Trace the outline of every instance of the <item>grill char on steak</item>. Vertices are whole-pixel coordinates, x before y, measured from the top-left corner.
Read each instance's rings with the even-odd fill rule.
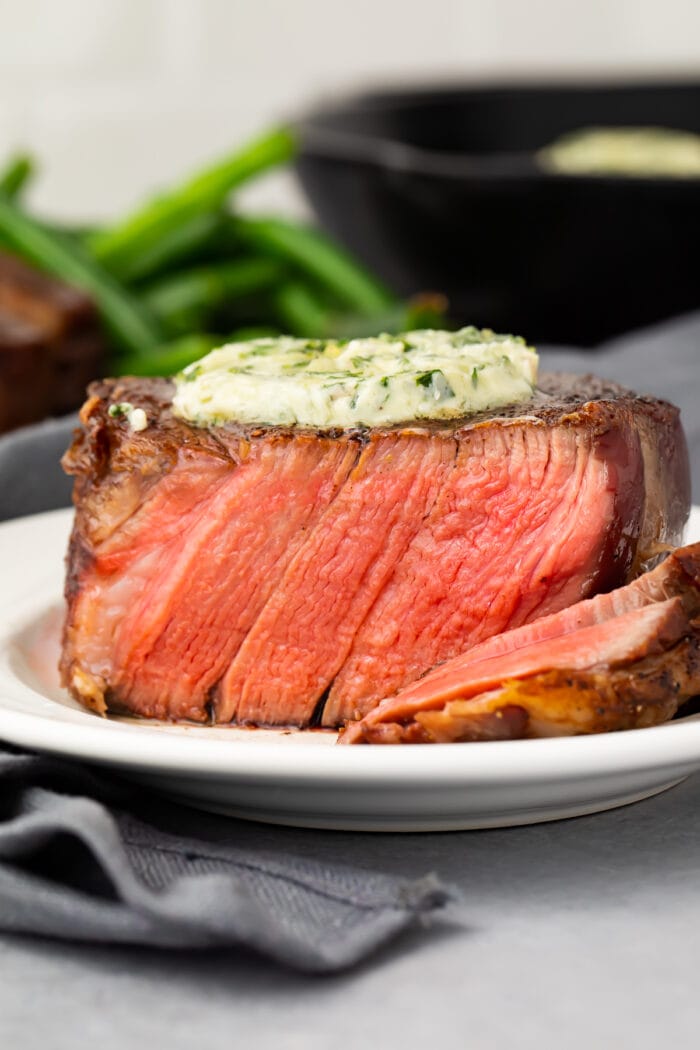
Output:
[[[81,414],[82,427],[63,463],[75,477],[76,518],[68,556],[67,611],[61,668],[64,682],[78,699],[99,711],[127,711],[147,717],[272,725],[338,725],[358,717],[435,666],[508,629],[521,626],[633,579],[664,546],[678,544],[690,505],[687,452],[676,408],[590,377],[548,375],[530,402],[467,420],[381,429],[329,432],[234,425],[201,429],[174,417],[170,409],[173,386],[168,380],[123,379],[94,384]],[[150,426],[140,433],[108,414],[109,405],[125,401],[146,411]]]

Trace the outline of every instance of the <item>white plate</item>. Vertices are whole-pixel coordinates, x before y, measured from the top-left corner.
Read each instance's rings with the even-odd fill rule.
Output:
[[[0,737],[16,744],[106,765],[189,804],[252,819],[310,827],[382,831],[429,831],[518,825],[586,814],[641,800],[675,784],[700,767],[700,716],[691,716],[657,728],[578,738],[399,747],[334,747],[335,734],[165,725],[121,719],[103,719],[82,709],[59,685],[55,668],[62,609],[63,558],[71,519],[70,511],[57,511],[0,525],[0,560],[3,582],[0,598]],[[700,508],[694,508],[687,536],[700,538]]]

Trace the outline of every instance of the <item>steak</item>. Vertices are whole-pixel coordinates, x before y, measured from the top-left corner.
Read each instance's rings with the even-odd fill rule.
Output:
[[[75,476],[76,517],[68,555],[67,610],[61,666],[63,682],[79,700],[97,710],[206,722],[336,727],[363,714],[434,667],[498,636],[628,582],[679,539],[689,510],[688,459],[676,408],[594,378],[544,375],[530,402],[456,422],[331,431],[239,425],[196,427],[171,413],[172,382],[129,378],[93,384],[64,467]],[[136,432],[109,407],[124,400],[145,411],[149,426]]]
[[[681,703],[700,692],[700,543],[673,553],[658,567],[617,591],[587,600],[532,624],[502,634],[438,668],[374,708],[362,720],[347,726],[341,743],[421,743],[586,733],[658,724],[675,714]]]
[[[83,291],[38,271],[13,255],[0,252],[0,432],[31,423],[50,415],[60,415],[76,409],[83,399],[86,384],[101,371],[105,354],[105,340],[94,303]]]

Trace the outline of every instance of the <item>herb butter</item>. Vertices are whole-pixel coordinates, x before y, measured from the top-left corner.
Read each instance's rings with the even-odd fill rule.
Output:
[[[622,175],[632,177],[665,177],[688,178],[700,176],[700,136],[691,132],[655,127],[594,127],[573,131],[537,153],[539,163],[547,170],[561,174]]]
[[[426,330],[347,341],[313,340],[290,337],[268,338],[225,345],[192,364],[176,377],[175,414],[198,425],[215,425],[230,422],[311,427],[319,429],[386,425],[417,420],[451,420],[528,399],[537,380],[537,353],[520,338],[469,327],[455,332]]]

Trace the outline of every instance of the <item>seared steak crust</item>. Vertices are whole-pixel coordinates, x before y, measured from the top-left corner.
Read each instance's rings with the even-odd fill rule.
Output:
[[[525,623],[630,580],[666,546],[678,544],[690,505],[687,454],[676,408],[591,377],[545,375],[530,402],[463,421],[317,433],[308,429],[252,426],[195,427],[172,415],[170,380],[125,378],[93,384],[64,468],[75,477],[76,518],[68,556],[67,611],[61,669],[64,682],[77,698],[100,711],[119,710],[160,718],[307,725],[313,720],[331,726],[363,715],[381,699],[491,635]],[[139,433],[108,413],[110,405],[127,401],[146,412],[149,427]]]

